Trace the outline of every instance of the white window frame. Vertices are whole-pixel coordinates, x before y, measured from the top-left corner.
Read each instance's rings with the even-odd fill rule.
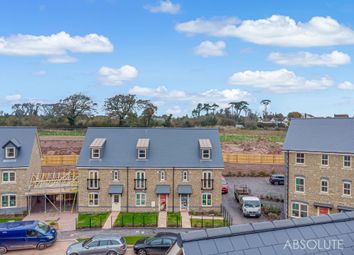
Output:
[[[144,181],[146,178],[146,174],[144,170],[138,170],[138,172],[137,170],[135,174],[136,184],[135,183],[136,187],[136,188],[141,189],[147,188],[146,187],[146,182]],[[140,175],[139,179],[138,176],[138,175]]]
[[[137,192],[135,196],[135,205],[138,207],[145,207],[146,205],[146,193],[138,192]],[[144,201],[143,205],[142,202],[142,201]],[[139,195],[139,200],[138,198]]]
[[[97,192],[89,192],[88,195],[88,206],[91,207],[98,207],[99,205],[99,193]],[[97,198],[95,197],[97,194]],[[97,204],[95,203],[97,200]],[[89,202],[93,201],[92,202],[92,203]],[[91,196],[93,197],[90,197]]]
[[[119,170],[113,170],[112,173],[112,181],[119,181],[120,177],[120,173]]]
[[[295,192],[300,193],[305,193],[305,178],[301,176],[295,176]],[[303,191],[297,189],[298,186],[297,185],[296,180],[298,179],[302,179],[303,181],[303,186],[302,184],[303,188]]]
[[[212,207],[213,205],[212,193],[208,192],[203,192],[201,195],[201,206],[204,207]],[[203,196],[206,196],[204,200]],[[208,201],[210,201],[210,204],[208,204]],[[205,199],[205,204],[204,202]]]
[[[90,170],[89,172],[88,179],[90,180],[89,184],[90,182],[89,188],[93,189],[97,189],[99,186],[99,171],[97,170]],[[96,185],[91,185],[94,184]],[[97,181],[94,181],[95,180]]]
[[[352,166],[352,162],[351,162],[352,160],[351,155],[343,155],[343,168],[351,168]],[[347,166],[346,167],[346,163],[348,163],[349,161],[349,165]],[[348,159],[350,160],[346,160],[346,157],[350,158]]]
[[[320,182],[320,193],[328,194],[329,190],[329,180],[327,179],[321,179]],[[326,182],[327,183],[325,187],[323,184],[323,182]],[[324,186],[326,189],[326,191],[323,191]]]
[[[208,170],[204,170],[203,172],[202,170],[202,178],[204,181],[202,183],[202,188],[207,189],[211,189],[213,186],[213,171]],[[211,178],[204,178],[205,176],[209,177]]]
[[[5,194],[7,193],[1,195],[1,208],[16,208],[17,206],[17,195],[15,194]],[[11,206],[10,199],[10,197],[15,197],[15,205],[13,206]],[[3,206],[3,197],[6,196],[7,198],[7,206]]]
[[[211,156],[211,150],[209,149],[201,149],[201,156],[202,160],[210,160]]]
[[[342,192],[343,196],[350,197],[352,196],[352,190],[351,192],[352,184],[350,181],[343,181],[342,188],[343,186],[343,190]],[[347,188],[345,188],[346,183],[347,184],[349,184],[349,189]],[[345,190],[349,190],[349,194],[347,194],[346,195]]]
[[[101,149],[99,148],[91,148],[91,159],[100,159],[101,157]]]
[[[292,202],[291,205],[291,214],[293,218],[298,218],[307,217],[308,215],[308,206],[309,208],[308,204],[299,202]],[[298,209],[298,216],[295,216],[294,213],[293,205],[296,204],[297,204],[299,208]],[[301,216],[301,212],[302,213],[305,212],[306,212],[306,215],[305,216]],[[306,206],[306,211],[301,208],[302,206]]]
[[[166,171],[164,170],[160,170],[160,174],[159,172],[160,177],[160,181],[163,181],[161,182],[166,181]]]
[[[295,162],[296,164],[300,164],[301,165],[305,164],[305,153],[298,152],[300,153],[296,153]],[[300,159],[301,161],[301,158],[303,162],[299,162],[298,160]],[[299,157],[302,155],[303,155],[303,157]]]
[[[184,182],[188,182],[189,176],[188,170],[183,170],[182,173],[182,181]]]
[[[16,183],[16,172],[14,171],[2,171],[2,183],[7,184],[12,184]],[[8,176],[8,181],[4,181],[4,175],[7,174]],[[11,174],[14,174],[14,179],[12,182],[10,179]]]
[[[326,167],[330,166],[329,165],[329,154],[321,154],[321,166]],[[323,158],[326,157],[328,158]]]
[[[147,149],[145,149],[140,148],[137,150],[138,156],[137,154],[138,158],[139,159],[147,159]]]
[[[9,146],[5,148],[5,158],[8,159],[15,159],[16,157],[16,148],[12,146]],[[8,151],[12,150],[13,151],[13,155],[12,156],[8,155],[11,153]]]

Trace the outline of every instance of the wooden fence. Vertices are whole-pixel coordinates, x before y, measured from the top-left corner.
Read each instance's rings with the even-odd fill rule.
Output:
[[[76,165],[77,161],[78,161],[79,155],[43,155],[42,162],[42,166],[72,166]]]
[[[284,164],[284,156],[281,154],[247,154],[227,153],[223,153],[223,158],[225,163],[229,163],[248,164]]]

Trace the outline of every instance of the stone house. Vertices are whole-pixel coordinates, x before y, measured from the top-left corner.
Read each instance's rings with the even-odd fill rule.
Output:
[[[41,152],[36,128],[32,127],[0,127],[0,147],[2,151],[0,154],[0,176],[1,180],[0,189],[1,199],[0,210],[0,215],[7,215],[22,214],[26,212],[28,208],[28,201],[26,195],[30,185],[30,181],[33,174],[41,171]]]
[[[354,118],[314,118],[310,119],[292,119],[283,147],[285,158],[286,187],[287,193],[285,201],[285,212],[288,217],[302,217],[333,213],[354,210],[354,203],[352,185],[354,178]]]
[[[180,128],[88,128],[77,166],[79,177],[79,187],[78,212],[87,212],[117,211],[132,212],[177,211],[183,210],[206,211],[220,211],[221,201],[221,175],[224,166],[219,138],[218,129]]]

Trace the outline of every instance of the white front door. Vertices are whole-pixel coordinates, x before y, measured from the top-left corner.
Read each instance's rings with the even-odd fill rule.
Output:
[[[112,194],[112,211],[120,211],[121,207],[121,203],[120,202],[121,198],[120,194]]]

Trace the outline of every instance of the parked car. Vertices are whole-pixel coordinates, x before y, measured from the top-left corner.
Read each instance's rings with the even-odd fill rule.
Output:
[[[108,235],[97,235],[87,240],[75,243],[71,245],[67,248],[66,255],[80,255],[93,254],[97,255],[101,254],[108,255],[122,255],[126,253],[127,247],[125,239],[121,236],[117,234],[112,234]]]
[[[40,250],[44,249],[50,246],[55,242],[57,237],[57,233],[55,229],[40,221],[22,221],[18,222],[14,222],[0,223],[0,254],[4,254],[8,251],[15,250],[36,248]]]
[[[228,192],[228,184],[225,178],[223,176],[221,177],[222,189],[222,194],[227,194]]]
[[[270,176],[269,181],[270,183],[274,185],[276,184],[280,185],[284,185],[285,176],[281,174],[274,174]]]
[[[244,216],[247,217],[260,217],[261,215],[261,202],[259,198],[258,197],[250,196],[244,196],[240,198],[241,208],[242,211]]]
[[[177,238],[177,234],[173,233],[158,233],[155,237],[149,238],[141,239],[136,242],[134,246],[134,250],[135,254],[142,255],[160,255],[165,254],[168,249],[170,248]]]

